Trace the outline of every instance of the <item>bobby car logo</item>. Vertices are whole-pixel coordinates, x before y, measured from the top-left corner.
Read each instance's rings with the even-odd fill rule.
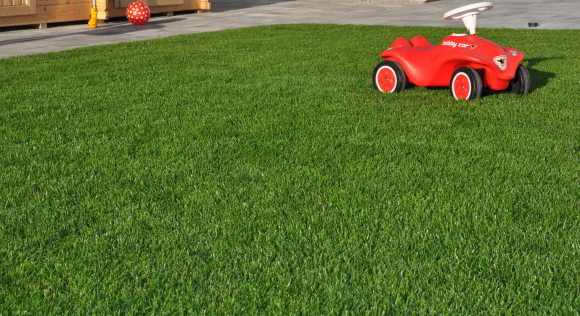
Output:
[[[442,45],[445,46],[450,46],[454,48],[458,47],[463,48],[470,48],[474,49],[478,46],[464,43],[457,43],[453,41],[443,41]]]

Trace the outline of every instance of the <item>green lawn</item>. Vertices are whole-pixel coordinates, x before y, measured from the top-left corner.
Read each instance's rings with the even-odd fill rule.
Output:
[[[281,314],[373,313],[414,314],[578,314],[580,310],[580,176],[580,31],[479,29],[479,35],[524,52],[534,82],[530,95],[493,94],[472,102],[455,102],[447,89],[412,88],[400,94],[386,95],[372,89],[371,74],[380,54],[396,37],[422,34],[435,44],[456,29],[407,27],[309,25],[278,25],[181,36],[0,60],[0,315],[41,314],[178,314],[182,312]]]

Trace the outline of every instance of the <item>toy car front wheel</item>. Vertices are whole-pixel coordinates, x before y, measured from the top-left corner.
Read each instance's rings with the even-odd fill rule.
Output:
[[[531,83],[531,78],[529,73],[527,69],[524,65],[520,64],[517,69],[514,77],[511,81],[508,88],[508,92],[515,94],[524,95],[528,94]]]
[[[373,72],[373,84],[376,89],[382,92],[389,93],[397,92],[401,92],[405,89],[406,81],[406,77],[404,72],[401,66],[397,63],[393,61],[388,60],[384,60],[378,64],[375,68]]]
[[[469,67],[463,67],[458,69],[453,73],[450,85],[450,91],[453,97],[457,100],[463,99],[464,100],[472,100],[481,97],[482,90],[483,84],[480,74],[474,69]]]

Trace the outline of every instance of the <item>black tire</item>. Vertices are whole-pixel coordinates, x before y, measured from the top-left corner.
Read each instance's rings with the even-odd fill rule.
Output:
[[[527,95],[529,91],[531,84],[531,78],[529,73],[527,69],[524,65],[520,64],[517,69],[514,78],[510,82],[508,89],[510,93],[521,95]]]
[[[407,79],[403,69],[397,62],[388,60],[384,60],[378,64],[375,68],[373,72],[373,84],[374,88],[382,92],[387,93],[402,92],[405,88]],[[385,80],[384,75],[389,76],[389,82],[385,87]],[[391,76],[391,70],[394,74],[394,76]],[[380,78],[383,77],[383,80]]]
[[[457,100],[461,99],[470,100],[476,99],[481,97],[482,93],[483,86],[483,82],[481,76],[478,71],[472,68],[468,67],[461,67],[454,72],[451,78],[449,86],[451,95]]]

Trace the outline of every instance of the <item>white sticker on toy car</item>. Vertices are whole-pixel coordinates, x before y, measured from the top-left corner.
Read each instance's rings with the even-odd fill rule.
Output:
[[[507,57],[504,55],[500,55],[493,58],[494,63],[501,69],[499,70],[505,70],[507,67]]]

